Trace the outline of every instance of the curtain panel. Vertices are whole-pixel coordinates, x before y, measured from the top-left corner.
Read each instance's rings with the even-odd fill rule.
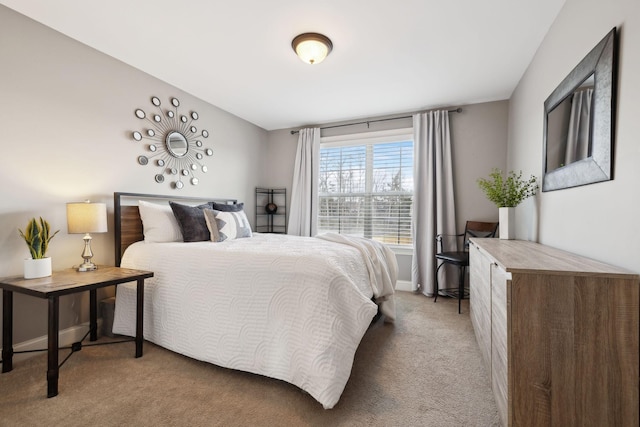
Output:
[[[317,206],[318,196],[317,192],[318,182],[320,135],[320,128],[306,128],[299,131],[298,143],[293,177],[288,228],[288,234],[302,236],[314,236],[317,232]]]
[[[441,110],[413,115],[414,141],[414,198],[412,224],[413,230],[412,282],[414,287],[427,296],[432,296],[435,290],[436,250],[436,234],[456,235],[454,192],[449,119],[449,111]],[[439,282],[442,288],[446,281],[444,267]],[[455,240],[443,244],[455,245]]]
[[[564,165],[567,165],[576,161],[588,158],[589,156],[590,130],[590,120],[593,89],[589,89],[574,92],[571,107]]]

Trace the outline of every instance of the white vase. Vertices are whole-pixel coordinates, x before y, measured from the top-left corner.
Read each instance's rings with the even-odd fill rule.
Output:
[[[499,207],[499,235],[500,239],[515,239],[515,207]]]
[[[39,259],[33,259],[29,258],[24,260],[24,278],[27,279],[40,278],[50,276],[52,275],[52,266],[50,257]]]

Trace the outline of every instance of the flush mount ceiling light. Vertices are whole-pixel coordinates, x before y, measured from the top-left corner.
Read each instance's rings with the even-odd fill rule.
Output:
[[[295,37],[292,42],[292,47],[301,60],[312,65],[321,63],[331,51],[333,46],[331,40],[327,37],[321,34],[315,33],[304,33]]]

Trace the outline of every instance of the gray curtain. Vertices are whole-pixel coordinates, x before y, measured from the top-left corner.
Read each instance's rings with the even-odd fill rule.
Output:
[[[590,130],[589,121],[593,89],[578,90],[573,94],[567,139],[565,158],[564,164],[567,165],[576,161],[587,158],[589,154]]]
[[[319,162],[320,128],[307,128],[299,130],[299,135],[292,187],[288,228],[288,234],[303,236],[314,236],[317,232],[317,199]]]
[[[417,114],[413,115],[414,143],[414,195],[412,224],[413,228],[413,245],[412,278],[413,286],[426,295],[433,296],[435,289],[435,271],[436,235],[441,233],[453,235],[456,231],[454,195],[449,119],[448,111],[444,110]],[[444,274],[438,279],[441,287],[446,281]],[[449,242],[443,242],[455,246],[455,239],[451,237]]]

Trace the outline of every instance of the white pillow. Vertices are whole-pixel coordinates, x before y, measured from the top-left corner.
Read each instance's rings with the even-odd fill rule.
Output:
[[[146,243],[163,242],[183,242],[183,237],[179,225],[169,204],[163,205],[148,202],[140,200],[138,204],[140,215],[143,225],[144,239]]]
[[[226,212],[208,209],[204,209],[206,223],[211,235],[211,241],[216,242],[221,242],[227,240],[231,240],[239,238],[252,237],[252,230],[246,215],[243,210],[235,212]]]

